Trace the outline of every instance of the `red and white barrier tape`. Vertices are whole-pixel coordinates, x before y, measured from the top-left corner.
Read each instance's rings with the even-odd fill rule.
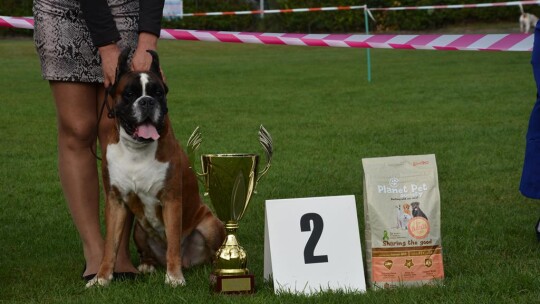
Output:
[[[540,4],[540,0],[528,0],[524,1],[498,2],[492,3],[470,4],[444,5],[420,6],[394,7],[378,8],[369,8],[365,5],[353,6],[344,6],[330,7],[308,8],[284,9],[262,10],[234,11],[222,12],[208,12],[184,13],[182,16],[188,17],[193,16],[212,16],[235,15],[264,14],[286,13],[305,12],[328,11],[349,10],[366,9],[373,11],[386,11],[409,10],[422,10],[445,9],[472,8],[492,7],[511,6],[515,6]]]
[[[522,1],[500,2],[491,3],[471,4],[444,5],[420,6],[397,7],[375,8],[369,8],[369,10],[374,11],[386,11],[409,10],[422,10],[445,9],[449,9],[472,8],[495,7],[510,6],[516,6],[527,5],[540,4],[540,0],[533,0],[529,1]]]
[[[189,13],[185,13],[181,16],[189,17],[190,16],[209,16],[232,15],[237,15],[260,14],[288,13],[301,12],[331,11],[346,10],[366,9],[366,5],[359,6],[344,6],[330,7],[308,8],[284,9],[262,10],[237,11],[223,12],[209,12]]]
[[[184,14],[181,16],[206,16],[229,15],[263,14],[280,13],[307,12],[324,11],[352,10],[361,9],[366,9],[368,5],[361,5],[357,6],[344,6],[330,7],[308,8],[286,9],[264,10],[239,11],[221,12],[210,12],[190,13]],[[420,6],[397,7],[375,8],[368,8],[369,11],[411,10],[449,9],[468,8],[492,7],[509,6],[514,6],[540,4],[540,0],[528,0],[524,1],[498,2],[492,3],[470,4],[446,5]],[[21,28],[32,29],[33,21],[31,18],[21,17],[10,17],[0,16],[0,27],[14,27],[13,24],[18,24],[16,27]],[[11,18],[8,24],[2,19],[6,19]]]
[[[533,44],[533,35],[525,34],[478,34],[456,35],[358,35],[336,34],[287,34],[232,32],[214,31],[181,30],[164,29],[161,33],[161,38],[166,39],[218,42],[287,45],[329,47],[368,48],[407,49],[442,50],[502,51],[531,51]]]
[[[455,35],[367,35],[345,34],[286,34],[212,31],[161,29],[161,39],[186,40],[218,42],[286,45],[332,47],[361,48],[415,49],[436,50],[463,50],[486,51],[532,51],[534,36],[527,34],[477,34]],[[33,29],[33,18],[17,17],[8,17],[0,16],[0,27],[7,27]]]
[[[34,22],[33,18],[27,17],[14,17],[0,16],[0,27],[20,28],[25,29],[33,29],[34,27]]]

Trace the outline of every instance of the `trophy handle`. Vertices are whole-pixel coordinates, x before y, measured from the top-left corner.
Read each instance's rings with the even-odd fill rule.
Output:
[[[195,168],[196,151],[197,151],[199,147],[202,142],[202,138],[201,133],[199,130],[199,126],[197,126],[195,130],[192,133],[188,140],[187,145],[187,153],[189,161],[190,167],[194,172],[198,180],[204,185],[206,185],[206,183],[203,178],[206,174],[202,173],[199,173]]]
[[[271,163],[273,152],[273,141],[271,136],[267,130],[261,124],[259,132],[259,140],[261,145],[262,145],[265,152],[267,163],[265,167],[261,172],[258,178],[257,179],[257,184],[261,178],[267,173],[271,165]]]

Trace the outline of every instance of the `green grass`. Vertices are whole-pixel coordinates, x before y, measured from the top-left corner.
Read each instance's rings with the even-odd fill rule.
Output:
[[[161,61],[170,87],[169,109],[177,136],[184,144],[195,126],[200,126],[204,139],[200,150],[205,153],[262,152],[257,139],[258,126],[262,123],[273,136],[275,147],[273,166],[262,181],[239,230],[240,241],[248,251],[250,268],[256,276],[257,294],[245,297],[214,296],[209,293],[207,277],[212,268],[204,266],[186,271],[187,287],[172,289],[163,284],[163,271],[134,282],[117,282],[106,288],[86,290],[80,278],[83,262],[81,246],[67,209],[57,177],[55,112],[48,83],[40,78],[39,64],[31,40],[0,40],[0,131],[3,143],[0,152],[0,302],[123,303],[350,303],[540,303],[540,247],[532,230],[540,212],[540,203],[523,198],[518,191],[528,119],[536,94],[529,61],[530,53],[372,50],[373,82],[367,83],[365,50],[162,41],[160,47]],[[275,296],[271,286],[263,281],[264,200],[271,199],[355,194],[357,203],[361,237],[364,237],[361,158],[370,157],[434,153],[437,157],[442,205],[442,236],[446,279],[442,286],[375,291],[359,294],[327,293],[309,298],[289,295]]]

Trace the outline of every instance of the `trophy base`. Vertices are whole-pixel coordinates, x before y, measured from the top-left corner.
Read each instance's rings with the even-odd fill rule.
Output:
[[[210,277],[211,287],[212,291],[216,293],[231,294],[250,294],[254,293],[254,274],[236,275],[219,275],[211,274]]]

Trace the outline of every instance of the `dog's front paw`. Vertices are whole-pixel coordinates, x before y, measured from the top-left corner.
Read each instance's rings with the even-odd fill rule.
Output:
[[[112,273],[107,280],[107,278],[98,277],[98,276],[95,277],[86,284],[86,288],[90,288],[94,286],[103,287],[107,286],[113,278]]]
[[[138,267],[139,272],[146,274],[155,272],[156,268],[155,269],[154,265],[143,263],[144,264],[140,264]]]
[[[166,284],[171,286],[172,287],[184,286],[186,283],[185,279],[184,279],[183,275],[180,274],[179,276],[174,276],[168,273],[167,273],[165,277],[165,282]]]

